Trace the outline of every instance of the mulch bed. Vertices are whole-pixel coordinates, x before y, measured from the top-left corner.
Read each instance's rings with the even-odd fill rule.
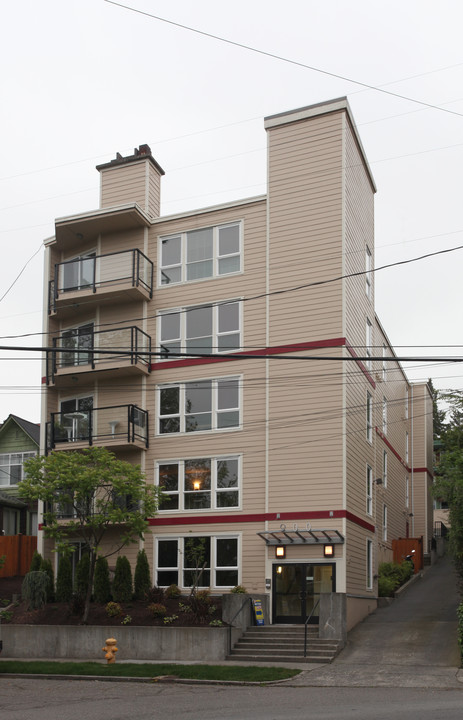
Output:
[[[177,616],[171,623],[165,623],[163,618],[154,618],[148,609],[150,602],[133,600],[129,603],[120,603],[122,611],[120,615],[115,617],[109,617],[106,611],[106,606],[91,602],[87,625],[113,626],[124,624],[135,626],[208,626],[212,620],[221,620],[222,612],[221,597],[211,597],[211,604],[215,610],[196,620],[192,612],[185,612],[179,604],[188,605],[188,595],[174,599],[164,599],[160,602],[165,606],[168,617]],[[52,602],[37,610],[28,610],[26,602],[22,601],[15,607],[8,607],[13,614],[10,624],[53,625],[81,625],[80,615],[75,613],[72,603],[62,603]],[[6,598],[11,601],[14,594],[21,596],[22,577],[17,578],[0,578],[0,611],[5,605]],[[131,622],[123,622],[128,615]]]

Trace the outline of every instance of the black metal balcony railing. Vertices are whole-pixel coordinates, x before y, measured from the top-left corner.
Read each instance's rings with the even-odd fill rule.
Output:
[[[135,326],[116,328],[98,331],[94,331],[91,324],[65,333],[53,339],[53,347],[57,349],[47,355],[47,382],[54,382],[56,375],[60,373],[64,375],[71,371],[76,373],[85,368],[93,370],[107,368],[117,362],[127,365],[142,365],[149,373],[151,366],[150,360],[151,344],[151,337]]]
[[[128,405],[112,406],[79,411],[51,413],[51,420],[47,425],[47,450],[81,448],[86,445],[132,445],[148,447],[149,438],[148,425],[148,413],[135,405]]]
[[[90,255],[55,264],[54,271],[54,277],[49,284],[48,314],[56,312],[58,300],[64,297],[66,293],[81,291],[88,291],[88,293],[95,293],[105,288],[117,290],[119,286],[128,285],[133,288],[141,288],[147,292],[151,299],[153,288],[153,263],[138,249],[100,255]]]

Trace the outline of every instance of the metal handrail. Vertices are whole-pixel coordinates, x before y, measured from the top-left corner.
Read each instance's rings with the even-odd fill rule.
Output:
[[[307,636],[308,624],[318,606],[320,602],[320,598],[319,598],[305,622],[304,637],[304,659],[307,655]]]
[[[245,606],[248,602],[252,605],[252,598],[246,598],[246,599],[242,604],[238,611],[235,614],[229,624],[228,629],[228,654],[232,653],[231,652],[231,637],[232,627],[233,623],[237,616],[241,613]]]

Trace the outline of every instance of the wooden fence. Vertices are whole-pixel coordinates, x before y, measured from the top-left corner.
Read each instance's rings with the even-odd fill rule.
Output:
[[[393,540],[392,541],[393,556],[394,562],[401,563],[403,562],[405,557],[410,554],[412,550],[415,550],[414,557],[415,574],[423,568],[423,537],[418,538],[401,538]]]
[[[0,557],[5,555],[5,563],[0,570],[0,578],[19,576],[24,576],[29,570],[33,554],[37,547],[37,536],[15,535],[13,536],[0,536]]]

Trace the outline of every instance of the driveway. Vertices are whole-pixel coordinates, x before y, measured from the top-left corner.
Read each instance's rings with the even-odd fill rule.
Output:
[[[301,684],[323,686],[349,686],[430,687],[441,688],[462,687],[463,671],[459,670],[461,662],[457,636],[457,622],[456,611],[460,600],[457,592],[455,572],[451,560],[446,557],[439,560],[418,579],[396,600],[390,606],[378,609],[349,633],[347,646],[331,665],[304,672]]]

